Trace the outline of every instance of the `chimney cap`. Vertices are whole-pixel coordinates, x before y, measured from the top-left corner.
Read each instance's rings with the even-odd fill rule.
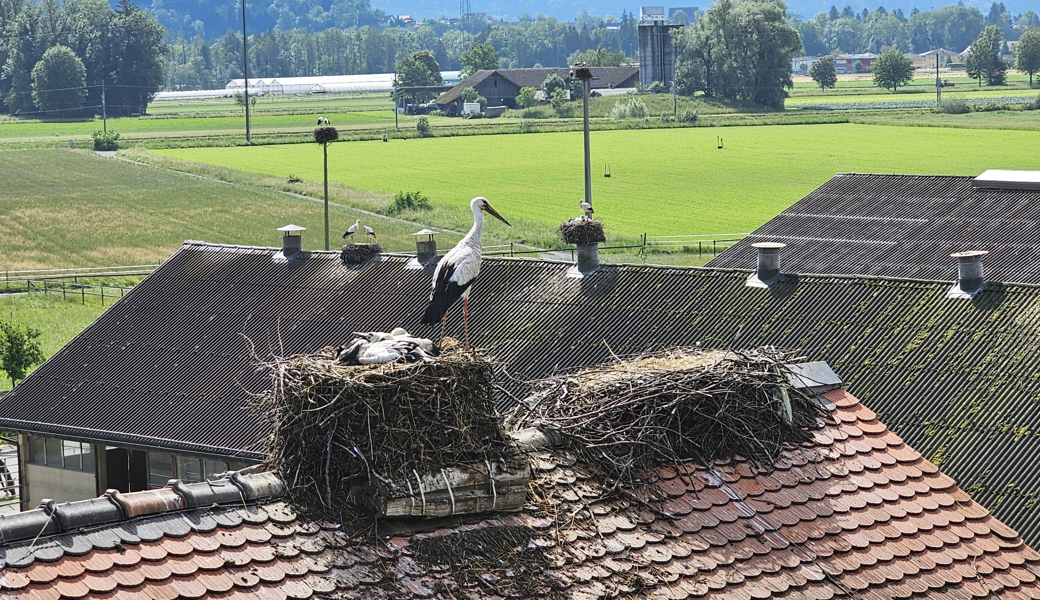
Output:
[[[971,250],[969,251],[964,251],[952,253],[950,256],[954,258],[967,258],[979,256],[983,256],[989,253],[989,251],[983,250]]]
[[[776,242],[758,242],[751,244],[753,248],[764,249],[781,249],[786,247],[786,243]]]
[[[290,224],[279,228],[276,230],[286,234],[290,234],[294,232],[299,232],[306,231],[307,228],[298,225]]]
[[[411,234],[409,235],[416,236],[420,236],[424,235],[433,236],[438,232],[425,228],[417,232]]]

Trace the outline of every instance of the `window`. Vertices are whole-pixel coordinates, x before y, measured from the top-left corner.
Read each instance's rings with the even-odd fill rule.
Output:
[[[63,469],[90,472],[95,472],[95,459],[92,445],[85,442],[80,442],[37,436],[29,436],[29,452],[28,463]]]
[[[165,486],[171,479],[175,478],[174,471],[174,457],[170,454],[148,452],[148,479],[150,488],[160,488]]]
[[[177,466],[179,478],[186,483],[198,482],[202,480],[202,469],[200,459],[184,457],[177,457]]]

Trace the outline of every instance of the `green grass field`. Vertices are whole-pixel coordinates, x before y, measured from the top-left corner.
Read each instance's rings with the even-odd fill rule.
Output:
[[[1037,147],[1036,132],[841,124],[836,125],[779,126],[601,131],[592,136],[593,196],[597,217],[602,217],[612,236],[630,239],[645,232],[654,235],[748,233],[840,171],[977,175],[987,168],[1036,169],[1035,156],[1024,149]],[[469,217],[465,204],[475,195],[485,195],[515,226],[515,235],[539,245],[551,241],[556,224],[578,214],[577,201],[583,196],[582,135],[575,133],[480,136],[333,144],[329,150],[329,177],[341,185],[373,191],[423,190],[442,208],[429,220],[454,228],[466,227]],[[321,161],[312,145],[281,145],[277,146],[162,150],[156,154],[281,178],[291,171],[309,180],[320,178]],[[723,136],[725,150],[716,149],[717,136]],[[605,164],[610,164],[611,178],[602,177]]]
[[[99,299],[88,298],[84,305],[78,302],[62,301],[59,297],[34,294],[32,295],[0,295],[0,319],[23,326],[29,326],[40,330],[42,334],[39,341],[45,356],[49,358],[84,328],[96,319],[104,310]],[[0,391],[11,390],[11,381],[0,375]]]
[[[309,228],[304,239],[305,249],[323,248],[323,203],[297,198],[252,185],[232,185],[113,159],[103,159],[89,152],[51,149],[0,151],[0,240],[0,277],[5,270],[64,268],[156,263],[168,257],[187,239],[247,245],[277,246],[282,242],[276,228],[291,222]],[[387,250],[414,250],[414,239],[409,236],[418,226],[365,215],[349,208],[331,207],[332,247],[339,248],[341,232],[358,217],[375,228]],[[373,194],[342,191],[337,198],[359,204],[371,202]],[[320,150],[309,144],[306,148],[320,161]],[[313,182],[302,191],[314,192],[321,188]],[[446,243],[458,238],[445,233]]]

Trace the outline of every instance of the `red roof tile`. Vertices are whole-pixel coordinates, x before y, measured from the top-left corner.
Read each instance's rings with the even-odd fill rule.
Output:
[[[822,429],[815,445],[789,449],[771,473],[745,463],[660,469],[657,485],[668,499],[650,508],[616,497],[602,499],[588,472],[570,458],[550,451],[536,453],[541,500],[530,504],[524,512],[465,524],[438,522],[428,531],[365,540],[348,538],[337,525],[306,522],[286,503],[268,498],[257,502],[155,513],[157,497],[172,509],[182,506],[171,491],[120,495],[120,505],[137,507],[137,527],[156,526],[164,535],[156,541],[134,540],[133,527],[111,526],[110,533],[122,540],[114,547],[90,536],[107,526],[61,533],[57,548],[73,548],[71,536],[85,536],[94,549],[81,557],[66,553],[50,563],[37,554],[49,538],[0,544],[0,593],[9,598],[43,600],[82,598],[132,600],[244,598],[267,600],[322,598],[492,598],[553,592],[572,599],[618,595],[653,598],[779,598],[825,599],[854,593],[865,600],[938,595],[953,598],[987,597],[1018,598],[1040,597],[1040,555],[876,420],[875,415],[842,389],[824,395],[836,406],[835,423]],[[528,531],[511,558],[485,556],[477,544],[458,557],[429,555],[422,544],[441,539],[463,548],[469,535],[493,536],[515,531]],[[190,512],[193,518],[180,520],[176,512]]]

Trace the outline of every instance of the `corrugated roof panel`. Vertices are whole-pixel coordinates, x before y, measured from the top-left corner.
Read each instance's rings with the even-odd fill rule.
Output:
[[[781,270],[791,273],[871,275],[953,281],[956,277],[956,262],[948,256],[955,251],[983,249],[991,251],[984,261],[988,279],[1040,284],[1040,190],[1004,189],[981,189],[973,187],[971,177],[899,175],[839,174],[710,262],[708,266],[724,268],[755,268],[756,252],[750,245],[760,241],[781,241],[787,244],[781,255]]]

